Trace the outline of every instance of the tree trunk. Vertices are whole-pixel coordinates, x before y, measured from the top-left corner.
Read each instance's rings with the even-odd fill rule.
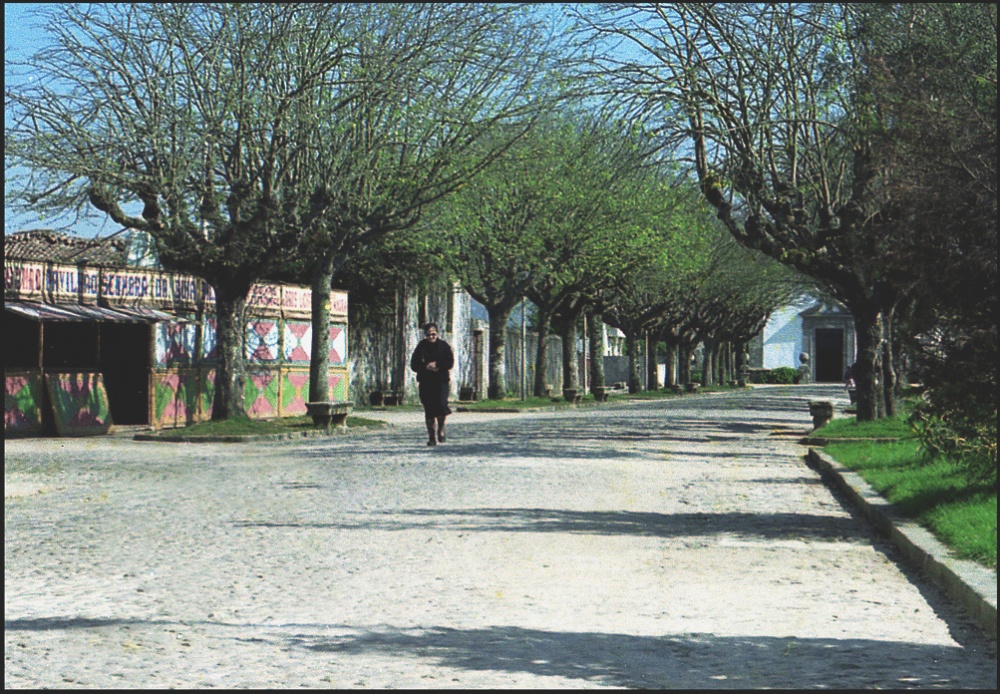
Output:
[[[578,337],[577,314],[561,322],[560,333],[562,341],[563,389],[579,389],[579,370],[576,345]]]
[[[506,340],[507,324],[513,307],[488,307],[489,325],[488,385],[487,394],[488,399],[504,399],[507,394],[505,354],[506,350]]]
[[[899,384],[897,380],[896,363],[896,356],[893,349],[893,317],[890,312],[883,321],[882,384],[883,382],[882,395],[885,405],[885,416],[890,417],[897,412],[897,399],[899,395]]]
[[[330,289],[332,282],[333,270],[329,263],[319,262],[314,270],[311,285],[311,319],[312,325],[310,367],[309,372],[309,402],[324,402],[329,400],[329,355]]]
[[[212,421],[249,418],[245,400],[246,386],[246,361],[244,340],[246,327],[246,305],[249,289],[243,292],[229,290],[214,285],[216,304],[216,334],[218,358],[215,377]]]
[[[654,392],[659,390],[660,386],[659,379],[657,353],[656,347],[657,341],[655,336],[648,333],[646,342],[647,348],[646,362],[647,374],[646,373],[647,389]]]
[[[629,359],[628,391],[633,394],[640,392],[642,385],[640,377],[639,362],[641,356],[639,353],[639,341],[638,336],[635,331],[630,330],[626,332],[626,343]]]
[[[881,344],[883,332],[881,311],[875,310],[861,310],[851,307],[855,320],[855,328],[857,343],[857,360],[854,366],[853,375],[856,384],[857,406],[856,421],[873,421],[879,418],[881,399],[878,375],[881,358]]]
[[[704,346],[703,353],[701,386],[707,386],[714,385],[714,377],[713,372],[714,358],[717,346],[713,341],[706,340]]]
[[[589,386],[592,393],[594,388],[605,386],[604,357],[604,348],[602,323],[598,315],[590,314],[588,323],[590,360],[591,364]]]
[[[545,397],[547,387],[548,347],[548,339],[552,314],[538,306],[537,319],[537,346],[535,358],[535,371],[533,392],[536,397]]]
[[[690,368],[691,360],[691,348],[686,345],[678,346],[678,382],[683,385],[691,382],[691,372]]]
[[[664,386],[669,388],[675,385],[678,381],[675,376],[677,361],[677,345],[673,343],[668,342],[665,357],[665,371]]]

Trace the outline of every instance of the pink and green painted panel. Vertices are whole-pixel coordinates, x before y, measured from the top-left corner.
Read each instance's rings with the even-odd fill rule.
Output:
[[[329,373],[329,392],[331,400],[343,402],[348,400],[348,380],[346,371],[337,371]]]
[[[279,374],[277,370],[258,370],[256,371],[248,371],[245,390],[245,403],[249,417],[256,418],[279,417],[278,407],[279,397]]]
[[[70,373],[47,374],[44,379],[51,399],[57,434],[63,436],[76,436],[105,434],[109,431],[112,421],[106,390],[101,372],[77,372]]]
[[[24,372],[22,373],[5,373],[5,423],[4,430],[5,436],[30,435],[42,434],[42,410],[43,386],[40,372]]]
[[[154,415],[158,426],[183,426],[194,421],[197,415],[197,392],[198,376],[197,372],[181,372],[164,374],[155,379],[154,388]]]
[[[288,416],[303,415],[307,413],[306,403],[309,393],[309,371],[284,371],[282,378],[282,416]]]

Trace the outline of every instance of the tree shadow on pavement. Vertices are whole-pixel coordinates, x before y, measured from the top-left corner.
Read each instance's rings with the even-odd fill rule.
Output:
[[[458,629],[443,627],[404,629],[385,627],[339,637],[299,635],[286,640],[285,645],[341,656],[377,654],[434,659],[442,667],[482,672],[525,673],[541,677],[556,677],[612,687],[669,689],[833,688],[991,687],[989,667],[970,668],[962,661],[966,656],[962,648],[861,639],[810,638],[753,636],[723,637],[710,634],[684,634],[668,636],[648,636],[608,633],[557,632],[511,626],[495,626],[481,629]],[[993,668],[992,683],[995,687],[996,673]]]
[[[514,532],[616,535],[669,538],[698,536],[729,535],[763,539],[807,539],[825,541],[871,540],[865,527],[852,518],[798,513],[660,513],[621,511],[582,511],[534,508],[484,508],[455,510],[417,509],[349,514],[358,518],[329,523],[291,522],[260,520],[234,520],[236,527],[271,528],[291,527],[389,531],[423,530],[469,532]]]

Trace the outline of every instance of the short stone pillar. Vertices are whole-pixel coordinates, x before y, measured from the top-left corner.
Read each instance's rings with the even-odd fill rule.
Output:
[[[595,386],[591,388],[591,391],[594,396],[596,402],[606,402],[608,398],[607,388],[603,386]]]
[[[833,418],[834,410],[834,406],[832,401],[821,400],[823,401],[809,401],[809,412],[812,417],[814,430],[823,427]]]
[[[698,389],[700,384],[695,382],[690,382],[685,384],[685,388],[688,393],[696,393]]]
[[[810,358],[809,354],[803,351],[799,356],[799,360],[801,364],[798,368],[798,383],[803,384],[807,384],[811,382],[811,370],[809,362]]]
[[[569,388],[565,388],[562,390],[564,399],[568,402],[574,403],[579,402],[582,398],[582,394],[576,389]]]

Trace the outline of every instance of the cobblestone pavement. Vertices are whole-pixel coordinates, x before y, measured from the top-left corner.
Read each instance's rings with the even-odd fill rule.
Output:
[[[894,552],[804,464],[797,438],[811,427],[805,401],[820,394],[845,405],[840,387],[798,386],[515,415],[457,414],[450,419],[448,443],[427,448],[419,416],[402,416],[386,431],[283,442],[218,444],[140,442],[122,438],[6,441],[5,465],[5,687],[453,688],[996,688],[996,646],[934,588],[898,563]]]

